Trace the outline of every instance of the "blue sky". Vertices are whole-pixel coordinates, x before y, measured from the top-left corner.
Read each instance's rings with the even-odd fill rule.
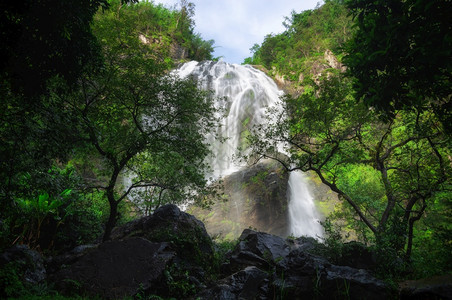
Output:
[[[284,17],[289,17],[292,10],[299,12],[316,7],[320,0],[300,0],[296,1],[292,0],[188,0],[195,4],[195,31],[200,34],[206,40],[215,39],[215,57],[223,56],[223,60],[230,63],[242,63],[245,58],[251,56],[250,49],[255,43],[261,44],[267,34],[274,33],[274,34],[281,33],[284,29],[283,25]],[[178,3],[178,0],[153,0],[154,3],[161,3],[168,7],[172,7]]]

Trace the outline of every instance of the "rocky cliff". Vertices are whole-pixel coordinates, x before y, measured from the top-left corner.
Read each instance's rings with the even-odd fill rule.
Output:
[[[238,238],[244,229],[251,228],[262,231],[281,236],[286,236],[288,232],[287,209],[287,184],[288,176],[287,172],[274,161],[267,160],[260,163],[249,168],[244,169],[227,176],[222,180],[221,187],[224,195],[222,200],[215,202],[210,209],[202,209],[195,207],[191,207],[188,211],[204,222],[210,235],[231,240]]]

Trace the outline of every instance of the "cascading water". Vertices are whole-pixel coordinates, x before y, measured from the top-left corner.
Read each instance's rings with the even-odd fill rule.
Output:
[[[209,141],[212,147],[213,156],[209,162],[213,169],[211,176],[215,179],[228,175],[239,170],[242,167],[233,161],[239,147],[246,147],[246,136],[252,126],[264,123],[266,108],[275,107],[282,93],[273,80],[260,71],[248,65],[238,65],[221,62],[204,62],[200,63],[193,61],[183,65],[177,72],[180,77],[193,76],[198,80],[201,88],[214,91],[218,100],[215,105],[220,110],[224,110],[222,121],[218,134],[225,142],[209,137]],[[290,234],[297,236],[304,235],[321,238],[323,229],[318,221],[318,215],[302,174],[298,172],[292,172],[289,177],[288,189]]]
[[[309,188],[302,172],[294,171],[289,175],[288,189],[289,207],[288,211],[289,213],[290,230],[291,230],[290,234],[296,236],[301,236],[322,237],[324,230],[320,223],[320,217],[316,209],[313,198],[310,193]]]
[[[185,64],[177,71],[181,77],[194,76],[198,81],[203,89],[213,90],[218,100],[215,105],[220,110],[224,110],[225,114],[221,119],[221,125],[217,134],[225,142],[221,142],[213,137],[208,137],[210,143],[214,154],[210,162],[213,169],[213,177],[218,178],[233,173],[241,167],[234,162],[234,157],[237,153],[238,148],[245,145],[245,137],[251,127],[263,122],[266,109],[268,107],[274,106],[282,93],[273,81],[262,72],[248,65],[244,66],[222,62],[210,62],[210,61],[199,63],[194,61]]]

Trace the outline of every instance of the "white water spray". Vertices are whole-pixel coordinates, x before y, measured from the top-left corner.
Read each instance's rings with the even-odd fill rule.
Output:
[[[288,188],[289,212],[290,234],[297,236],[309,236],[319,238],[323,236],[324,230],[320,223],[320,217],[315,206],[313,198],[309,190],[304,174],[298,171],[294,171],[289,174]]]
[[[213,157],[209,162],[213,169],[213,178],[219,178],[239,170],[241,166],[234,162],[234,158],[238,153],[237,148],[244,146],[246,134],[251,127],[264,121],[266,108],[275,106],[282,93],[274,82],[262,72],[248,65],[244,66],[222,62],[207,62],[199,63],[193,61],[183,65],[178,72],[181,77],[192,76],[196,78],[203,89],[213,90],[218,100],[215,105],[218,110],[223,110],[224,114],[221,118],[221,125],[217,134],[226,141],[221,142],[213,137],[207,137],[212,147]]]
[[[213,90],[217,98],[216,108],[225,110],[218,135],[227,140],[222,143],[212,137],[207,137],[212,147],[213,157],[209,163],[213,169],[213,178],[220,178],[239,170],[241,166],[236,164],[233,159],[239,147],[244,145],[245,137],[251,127],[266,122],[265,115],[266,109],[270,107],[276,107],[278,100],[283,93],[278,88],[274,81],[260,71],[248,65],[238,65],[221,62],[205,62],[199,63],[194,61],[184,64],[177,72],[180,77],[193,76],[198,80],[201,88]],[[289,221],[290,225],[289,233],[298,236],[305,235],[320,238],[323,234],[323,229],[318,221],[319,217],[314,204],[313,199],[308,190],[306,182],[301,172],[291,172],[288,183]]]

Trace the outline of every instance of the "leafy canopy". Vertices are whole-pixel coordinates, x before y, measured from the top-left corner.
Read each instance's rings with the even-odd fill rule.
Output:
[[[376,112],[367,108],[363,103],[357,103],[354,97],[350,79],[329,73],[321,79],[318,85],[314,85],[314,90],[307,90],[300,97],[294,98],[288,97],[281,103],[289,116],[273,111],[268,115],[278,121],[269,121],[267,125],[258,127],[250,138],[250,143],[257,158],[268,157],[278,160],[289,170],[314,171],[320,179],[350,205],[354,213],[365,225],[377,243],[385,243],[397,251],[406,251],[407,256],[411,255],[414,222],[420,219],[427,207],[433,203],[438,195],[450,189],[451,168],[448,159],[447,139],[436,125],[437,120],[430,112],[416,113],[400,111],[391,123],[384,123],[379,120]],[[278,144],[283,146],[287,155],[281,155],[278,151]]]
[[[396,112],[401,109],[432,110],[437,114],[448,132],[451,133],[450,90],[452,75],[452,25],[450,17],[452,13],[452,7],[450,1],[446,0],[392,0],[388,1],[384,0],[350,0],[345,3],[350,8],[355,20],[357,29],[353,37],[346,47],[347,55],[345,59],[350,74],[355,77],[354,88],[358,99],[362,99],[367,105],[375,108],[387,119],[395,117]]]
[[[110,215],[110,229],[120,218],[125,198],[130,196],[130,191],[124,188],[121,177],[128,172],[138,174],[133,180],[134,187],[141,184],[153,185],[161,195],[162,202],[179,201],[195,190],[199,192],[204,184],[202,158],[207,151],[200,136],[210,127],[209,118],[200,115],[209,112],[209,101],[206,94],[198,91],[194,82],[180,80],[166,73],[176,60],[191,58],[205,59],[211,57],[213,41],[206,42],[193,32],[193,6],[186,2],[180,10],[171,10],[149,2],[127,1],[62,1],[45,0],[41,1],[2,2],[1,36],[7,43],[1,43],[0,51],[4,59],[0,64],[0,93],[3,100],[0,105],[0,157],[0,217],[3,221],[1,238],[5,245],[20,241],[35,247],[50,247],[58,243],[64,243],[68,246],[95,238]],[[36,217],[32,206],[45,203],[46,194],[51,199],[58,199],[58,205],[33,224],[46,223],[46,227],[27,225],[28,221]],[[68,169],[68,160],[73,174],[64,180],[54,174]],[[66,190],[73,191],[66,197],[60,196]],[[153,208],[161,204],[155,201]],[[106,204],[112,212],[107,213]]]

